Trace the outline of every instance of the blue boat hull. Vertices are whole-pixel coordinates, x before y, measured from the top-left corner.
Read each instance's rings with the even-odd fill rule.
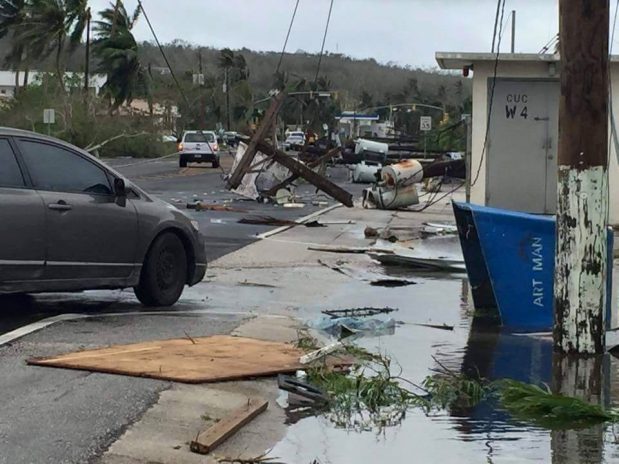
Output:
[[[555,230],[555,216],[534,215],[464,203],[453,202],[453,207],[464,258],[476,308],[497,308],[504,329],[515,332],[540,332],[552,330],[554,297],[553,290],[554,278]],[[608,273],[607,277],[608,295],[606,313],[607,327],[610,322],[610,308],[611,300],[613,232],[608,230]]]

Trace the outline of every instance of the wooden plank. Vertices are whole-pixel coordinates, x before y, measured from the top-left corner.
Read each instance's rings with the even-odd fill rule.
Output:
[[[261,413],[267,409],[268,405],[268,401],[258,398],[250,398],[246,404],[221,420],[217,423],[201,433],[191,442],[190,447],[191,451],[201,454],[207,454],[217,447],[240,429]]]
[[[272,101],[271,105],[267,111],[264,117],[255,133],[251,138],[247,148],[236,169],[230,176],[227,182],[227,188],[232,189],[237,188],[240,184],[243,177],[249,169],[256,153],[257,144],[262,141],[268,134],[270,129],[274,122],[286,96],[285,92],[280,92]]]
[[[353,207],[352,196],[353,195],[324,177],[316,173],[304,164],[291,157],[281,150],[275,149],[265,142],[258,142],[257,146],[258,150],[268,155],[273,156],[276,161],[288,169],[293,173],[303,178],[319,189],[323,191],[346,206]]]
[[[341,149],[338,147],[335,148],[328,151],[328,152],[317,159],[307,164],[308,167],[312,169],[327,161],[335,156],[340,153]],[[284,188],[299,178],[299,174],[294,174],[289,177],[263,194],[263,195],[268,196],[272,196],[276,194],[278,190]]]

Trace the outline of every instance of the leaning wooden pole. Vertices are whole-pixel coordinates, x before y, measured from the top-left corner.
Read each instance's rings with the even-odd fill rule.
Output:
[[[605,348],[604,311],[606,300],[608,181],[607,171],[608,129],[608,58],[609,0],[560,0],[559,11],[560,18],[561,94],[559,110],[557,217],[554,295],[555,310],[554,337],[555,351],[584,354],[603,353]]]

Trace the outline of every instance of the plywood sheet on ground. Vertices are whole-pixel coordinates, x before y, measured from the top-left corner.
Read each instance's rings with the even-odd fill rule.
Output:
[[[205,383],[274,375],[280,373],[288,373],[305,368],[299,362],[299,357],[305,353],[289,344],[238,337],[220,335],[208,337],[175,339],[114,346],[106,348],[76,352],[48,358],[29,359],[27,364],[84,370],[190,383]]]

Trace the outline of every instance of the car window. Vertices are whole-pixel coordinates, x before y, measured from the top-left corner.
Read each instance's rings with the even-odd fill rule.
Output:
[[[107,195],[112,194],[108,178],[104,170],[86,159],[66,149],[54,145],[27,140],[20,140],[20,148],[35,188],[42,190],[70,192],[78,192]]]
[[[7,139],[0,139],[0,187],[22,187],[26,185],[13,151]]]
[[[209,133],[187,133],[184,140],[185,142],[194,143],[203,143],[207,142],[211,143],[215,141],[214,135]]]

